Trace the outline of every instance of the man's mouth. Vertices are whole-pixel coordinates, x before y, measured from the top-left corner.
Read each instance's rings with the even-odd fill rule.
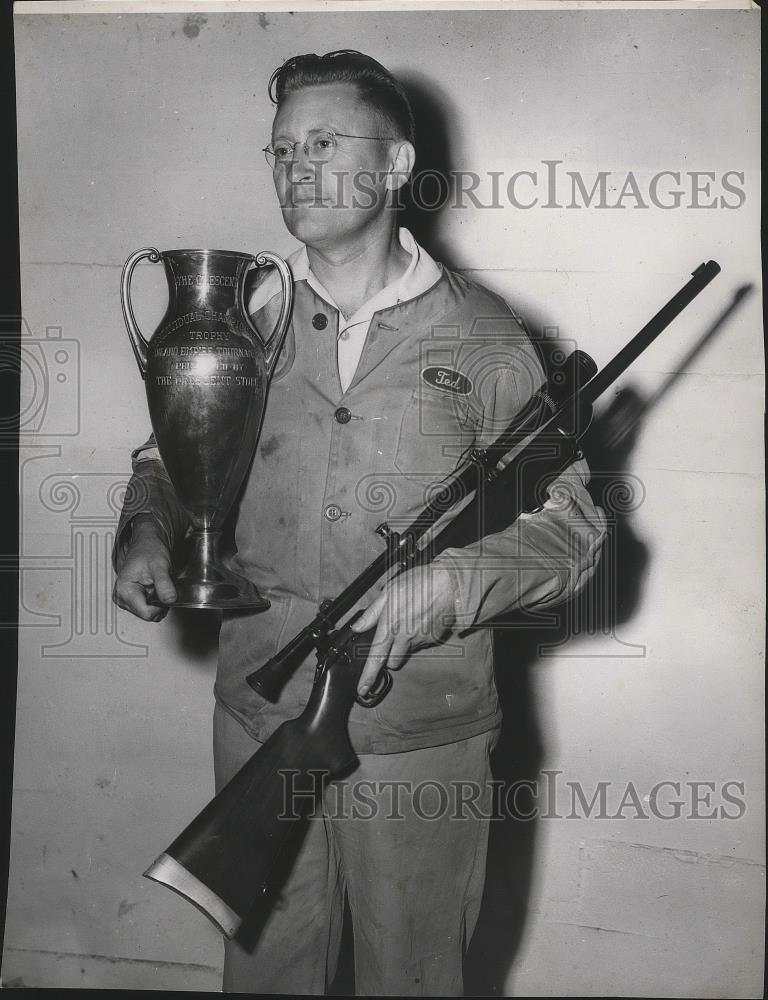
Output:
[[[298,188],[294,188],[288,191],[286,198],[286,204],[288,207],[313,205],[319,207],[327,204],[328,200],[324,198],[313,188],[308,187],[304,189]]]

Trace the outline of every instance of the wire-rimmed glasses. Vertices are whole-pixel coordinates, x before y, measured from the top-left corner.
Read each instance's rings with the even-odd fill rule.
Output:
[[[317,129],[308,132],[305,140],[297,140],[293,142],[287,139],[279,138],[263,149],[268,165],[273,169],[284,168],[293,161],[297,146],[302,146],[306,157],[312,163],[324,163],[330,161],[334,156],[338,148],[337,137],[381,141],[395,141],[394,137],[354,135],[325,129]]]

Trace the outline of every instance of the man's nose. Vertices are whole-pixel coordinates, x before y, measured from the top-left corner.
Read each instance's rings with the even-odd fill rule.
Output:
[[[295,183],[304,180],[313,178],[315,173],[314,165],[310,159],[308,146],[304,143],[297,142],[293,150],[293,155],[289,169],[290,180]]]

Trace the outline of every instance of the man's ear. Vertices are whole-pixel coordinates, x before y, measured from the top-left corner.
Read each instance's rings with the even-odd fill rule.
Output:
[[[413,144],[407,141],[402,141],[391,149],[390,169],[386,178],[386,190],[395,191],[402,187],[409,179],[415,163],[415,150]]]

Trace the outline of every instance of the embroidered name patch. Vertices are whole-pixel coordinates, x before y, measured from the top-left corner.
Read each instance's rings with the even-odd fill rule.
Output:
[[[429,385],[439,390],[459,395],[467,395],[471,393],[473,386],[472,382],[468,377],[453,369],[440,366],[431,366],[423,369],[421,373],[422,379]]]

